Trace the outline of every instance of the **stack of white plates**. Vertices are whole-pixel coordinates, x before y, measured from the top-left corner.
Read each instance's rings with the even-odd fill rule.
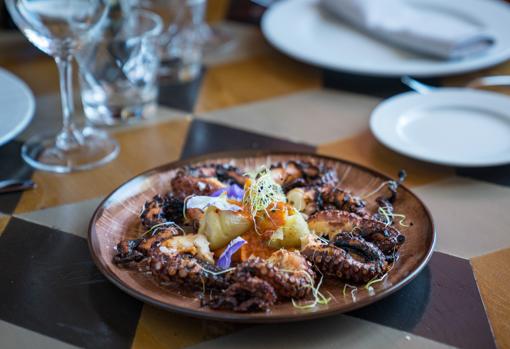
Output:
[[[24,130],[31,120],[33,116],[35,108],[35,104],[34,97],[32,93],[25,83],[15,76],[5,70],[0,69],[0,145],[4,144],[15,137]]]

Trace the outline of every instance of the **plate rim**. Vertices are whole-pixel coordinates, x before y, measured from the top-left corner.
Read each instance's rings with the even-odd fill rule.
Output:
[[[33,92],[30,88],[27,83],[17,76],[8,70],[0,67],[0,77],[3,73],[3,75],[14,80],[18,83],[21,88],[20,90],[27,96],[27,100],[28,108],[27,113],[21,118],[21,122],[16,125],[15,127],[5,134],[3,135],[0,134],[0,147],[6,144],[15,138],[21,133],[25,130],[32,120],[34,116],[35,112],[35,98]]]
[[[168,304],[151,298],[127,286],[101,263],[92,243],[92,236],[97,233],[95,229],[95,224],[100,215],[104,210],[104,204],[122,187],[138,177],[147,176],[153,173],[162,172],[197,162],[227,157],[234,158],[251,157],[275,155],[311,156],[320,159],[332,161],[338,161],[356,167],[387,180],[392,180],[389,176],[372,169],[347,160],[311,152],[297,151],[251,150],[247,149],[209,153],[177,160],[152,168],[130,178],[118,186],[99,203],[90,220],[87,235],[87,242],[91,256],[95,265],[108,280],[123,291],[141,301],[166,311],[170,311],[179,314],[209,320],[243,323],[271,323],[294,322],[325,317],[352,311],[376,302],[388,296],[401,289],[418,276],[429,262],[434,252],[437,239],[437,233],[436,226],[430,211],[423,201],[412,191],[407,186],[401,185],[423,208],[431,224],[431,242],[425,255],[417,267],[398,283],[371,297],[350,304],[342,309],[326,309],[319,311],[304,312],[295,316],[268,316],[264,313],[239,313],[231,311],[206,312]]]
[[[311,59],[277,44],[273,34],[268,29],[268,19],[278,7],[286,5],[291,0],[283,0],[269,8],[264,14],[261,21],[261,30],[264,36],[271,46],[286,55],[304,63],[317,67],[323,68],[339,72],[354,74],[371,77],[388,78],[398,78],[404,75],[411,75],[417,77],[433,77],[450,76],[477,71],[483,69],[489,68],[502,63],[510,58],[510,47],[490,59],[484,60],[470,66],[434,68],[429,71],[417,70],[419,71],[410,70],[405,72],[400,70],[382,71],[378,69],[355,68],[342,65],[326,63]],[[319,0],[298,0],[302,4],[311,4]]]
[[[455,87],[439,87],[425,94],[423,94],[413,91],[409,91],[395,95],[383,101],[374,108],[370,115],[369,124],[370,131],[381,144],[391,150],[407,157],[426,162],[439,165],[453,167],[476,168],[500,166],[510,164],[510,153],[506,159],[495,161],[477,162],[477,163],[461,161],[447,161],[435,159],[426,155],[421,155],[415,152],[400,148],[384,137],[382,132],[377,128],[375,119],[381,116],[377,116],[382,109],[393,103],[398,103],[405,99],[414,97],[423,98],[430,98],[431,95],[435,95],[454,92],[459,93],[466,93],[477,94],[483,96],[482,98],[487,98],[486,96],[499,98],[506,101],[506,96],[496,92],[475,89]],[[510,97],[508,97],[508,102],[510,106]],[[510,121],[510,114],[508,118]]]

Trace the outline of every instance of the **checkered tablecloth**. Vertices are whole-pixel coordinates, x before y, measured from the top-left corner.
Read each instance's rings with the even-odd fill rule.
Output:
[[[218,24],[234,32],[236,43],[229,49],[208,58],[200,78],[188,84],[162,86],[157,118],[138,125],[115,129],[112,134],[121,144],[121,153],[113,163],[92,171],[61,175],[33,171],[20,160],[20,145],[30,134],[57,127],[60,118],[58,94],[38,94],[36,115],[32,124],[19,138],[0,148],[0,178],[17,176],[34,179],[38,186],[34,191],[0,195],[0,348],[182,348],[192,346],[196,348],[413,348],[417,347],[510,348],[510,166],[474,170],[438,166],[416,161],[394,153],[377,143],[367,128],[370,112],[382,99],[405,90],[396,80],[372,79],[325,71],[298,63],[278,53],[266,44],[256,26],[230,22]],[[240,325],[195,319],[162,311],[142,303],[124,293],[105,279],[92,263],[86,240],[88,223],[94,209],[104,197],[122,182],[149,168],[179,159],[210,152],[234,149],[282,149],[311,151],[353,161],[393,176],[403,167],[408,171],[408,185],[429,206],[437,225],[438,243],[430,263],[416,279],[400,291],[375,304],[347,314],[299,323],[272,325]],[[470,76],[434,81],[440,84],[462,83]],[[510,63],[506,63],[483,73],[510,72]]]

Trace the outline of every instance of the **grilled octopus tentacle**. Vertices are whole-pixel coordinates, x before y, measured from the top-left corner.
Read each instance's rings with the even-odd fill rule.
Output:
[[[183,224],[183,210],[184,202],[169,194],[168,195],[162,196],[158,195],[154,196],[152,200],[148,201],[144,204],[142,212],[140,216],[142,224],[145,228],[149,229],[155,225],[171,221],[177,224]]]
[[[303,187],[315,185],[319,185],[336,181],[337,179],[336,171],[322,166],[317,166],[309,162],[299,161],[288,161],[288,162],[273,164],[270,169],[274,180],[281,185],[285,193],[296,187]]]
[[[320,272],[327,276],[338,278],[343,281],[356,283],[367,282],[383,274],[387,271],[387,264],[384,260],[384,256],[380,259],[361,261],[355,258],[345,250],[330,244],[314,241],[306,245],[301,252]]]
[[[363,237],[364,239],[373,243],[386,255],[396,252],[405,240],[405,236],[400,233],[396,228],[387,225],[382,222],[366,218],[362,218],[352,213],[335,210],[322,211],[315,214],[311,217],[308,222],[310,229],[319,235],[326,236],[331,240],[338,234],[344,232],[348,232]]]
[[[362,217],[369,217],[366,207],[366,202],[359,197],[354,195],[347,191],[339,188],[332,184],[323,184],[325,185],[300,188],[295,188],[288,192],[287,195],[288,201],[302,212],[308,215],[312,215],[316,212],[326,209],[336,209],[354,213]]]
[[[272,263],[257,257],[249,259],[237,266],[231,277],[232,280],[236,280],[241,276],[249,275],[253,277],[257,277],[269,283],[275,290],[278,295],[284,298],[304,298],[311,294],[310,284],[314,279],[315,274],[305,258],[301,257],[306,265],[303,269],[295,270],[288,270],[278,267]]]
[[[352,254],[359,255],[363,258],[369,261],[376,261],[384,264],[386,257],[378,247],[362,238],[362,237],[351,234],[346,233],[343,233],[336,235],[332,242],[333,245],[343,249],[347,252]]]
[[[366,209],[366,201],[348,191],[342,189],[335,186],[336,185],[329,184],[324,186],[320,188],[322,198],[325,208],[331,208],[354,213],[362,217],[368,216],[368,213]]]
[[[133,262],[136,263],[140,262],[149,256],[150,251],[160,246],[162,242],[175,236],[183,235],[181,231],[173,227],[168,227],[163,229],[159,229],[153,232],[153,234],[145,238],[133,239],[128,239],[120,241],[116,247],[116,253],[113,258],[114,263],[121,266],[132,266]]]
[[[298,252],[290,252],[286,250],[280,250],[275,252],[266,260],[256,257],[239,264],[232,272],[226,275],[230,285],[227,289],[222,292],[214,294],[207,304],[213,308],[226,308],[238,311],[259,310],[266,310],[279,298],[289,298],[300,299],[310,296],[312,290],[310,286],[314,283],[315,275],[309,262]]]
[[[277,298],[275,290],[268,282],[256,277],[247,275],[240,278],[229,286],[223,292],[212,295],[210,300],[203,302],[203,305],[207,305],[213,309],[231,309],[238,312],[259,311],[267,311],[276,302]]]
[[[169,282],[186,285],[192,289],[199,290],[205,287],[209,289],[221,289],[227,287],[228,284],[224,274],[216,274],[222,270],[190,254],[172,253],[166,253],[156,249],[151,252],[150,267],[151,272],[162,282]]]
[[[210,195],[216,191],[226,186],[215,177],[197,177],[186,174],[184,171],[179,171],[176,175],[171,181],[172,191],[173,195],[179,200],[184,201],[188,196],[193,195]]]

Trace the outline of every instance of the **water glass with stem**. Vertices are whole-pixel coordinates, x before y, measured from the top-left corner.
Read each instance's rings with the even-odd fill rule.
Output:
[[[36,169],[61,173],[67,173],[72,171],[89,169],[110,162],[118,153],[118,144],[110,138],[104,130],[98,130],[87,126],[79,128],[74,121],[74,112],[72,75],[72,60],[76,53],[86,44],[101,37],[102,25],[106,18],[108,7],[107,0],[5,0],[9,12],[14,21],[31,43],[47,54],[53,56],[58,67],[63,118],[62,123],[62,128],[57,134],[40,134],[29,139],[22,147],[22,155],[25,160]]]

